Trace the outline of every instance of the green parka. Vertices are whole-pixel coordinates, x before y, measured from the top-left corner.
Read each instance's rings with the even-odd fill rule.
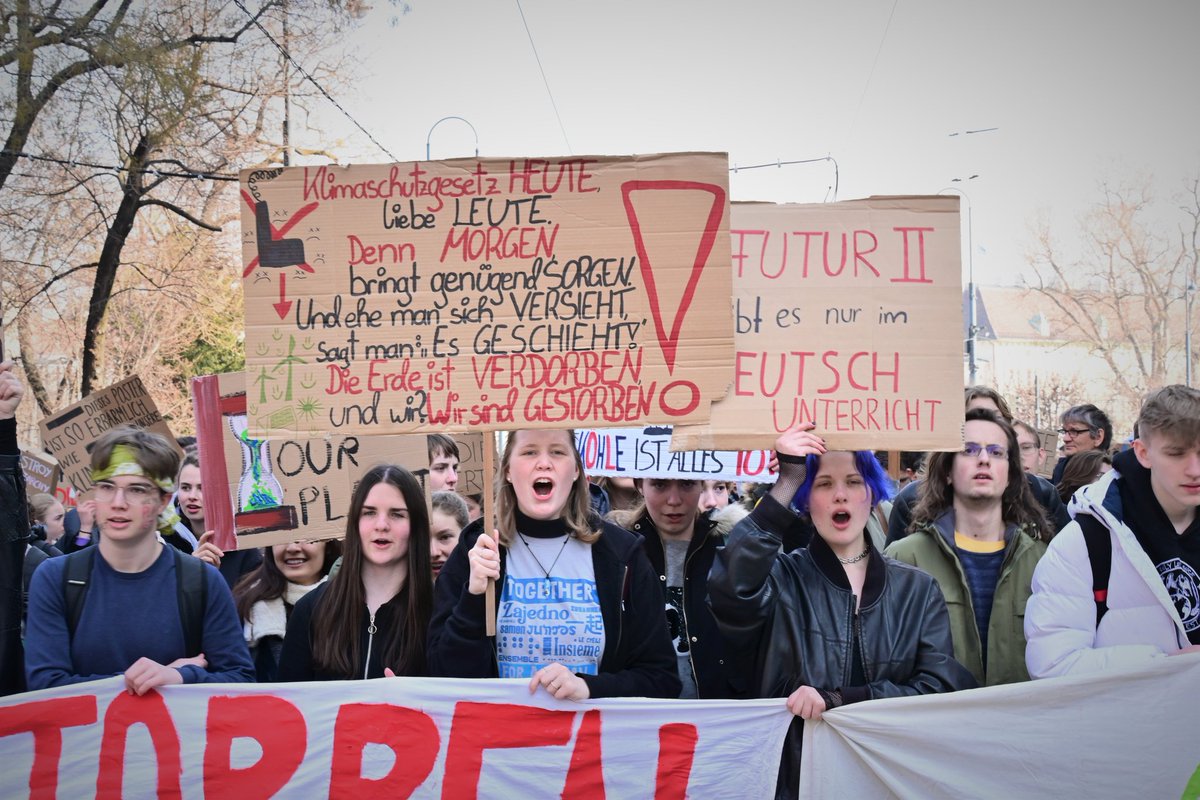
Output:
[[[948,509],[934,522],[915,526],[911,534],[889,546],[886,555],[924,570],[936,580],[944,595],[949,613],[955,658],[971,672],[981,685],[996,685],[1030,680],[1025,661],[1024,615],[1035,567],[1046,550],[1046,545],[1014,526],[1009,526],[1005,533],[1005,556],[997,581],[989,623],[987,665],[983,663],[982,646],[965,571],[957,556],[954,542],[955,520],[953,509]]]

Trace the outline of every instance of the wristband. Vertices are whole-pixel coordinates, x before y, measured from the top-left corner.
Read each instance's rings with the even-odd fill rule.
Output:
[[[806,464],[807,456],[797,456],[776,451],[776,456],[780,463],[802,465]]]

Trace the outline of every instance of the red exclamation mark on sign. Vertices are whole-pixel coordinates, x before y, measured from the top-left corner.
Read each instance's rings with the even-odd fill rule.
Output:
[[[622,196],[649,301],[657,335],[669,372],[674,372],[679,335],[700,278],[712,250],[726,204],[726,194],[724,188],[714,185],[690,181],[661,180],[657,181],[628,181],[621,185]],[[655,277],[655,267],[649,260],[645,237],[653,232],[643,230],[632,201],[634,192],[697,192],[706,192],[712,196],[712,204],[700,238],[687,282],[668,330],[663,309],[663,299],[660,295]]]

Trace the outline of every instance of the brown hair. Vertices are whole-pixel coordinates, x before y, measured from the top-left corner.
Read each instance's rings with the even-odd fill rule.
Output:
[[[599,520],[592,511],[589,486],[582,459],[575,445],[574,430],[558,430],[566,436],[574,458],[577,475],[561,517],[569,535],[589,544],[595,542],[600,536]],[[496,521],[502,545],[508,547],[516,530],[517,497],[511,483],[504,478],[509,468],[517,437],[524,431],[509,432],[496,477]]]
[[[1077,489],[1097,481],[1097,475],[1102,464],[1112,464],[1112,458],[1105,450],[1088,450],[1072,454],[1066,461],[1057,489],[1059,495],[1064,503],[1068,502]]]
[[[1037,540],[1048,541],[1053,533],[1041,506],[1034,498],[1021,464],[1019,447],[1013,427],[1000,415],[988,409],[977,408],[966,413],[965,421],[986,421],[997,425],[1004,432],[1007,444],[1008,484],[1002,496],[1002,518],[1006,525],[1018,525]],[[954,490],[952,483],[953,466],[961,451],[937,452],[930,454],[925,471],[925,478],[918,488],[918,501],[913,512],[912,525],[931,523],[953,506]]]
[[[996,390],[990,387],[979,385],[965,388],[964,408],[976,399],[982,398],[991,400],[998,407],[1000,416],[1011,424],[1013,416],[1007,403],[1001,394]]]
[[[409,535],[405,584],[402,591],[407,593],[406,617],[401,624],[380,630],[382,663],[398,675],[421,676],[425,667],[425,642],[432,605],[432,576],[428,511],[421,486],[415,477],[403,467],[385,464],[374,467],[363,476],[353,494],[347,517],[342,566],[333,578],[313,613],[310,633],[313,663],[319,670],[351,679],[359,677],[358,668],[364,655],[360,650],[360,629],[358,621],[366,605],[365,591],[361,578],[363,552],[359,523],[368,493],[378,484],[386,483],[397,489],[405,500],[409,518]]]
[[[175,480],[179,470],[180,454],[165,437],[153,432],[122,425],[105,432],[95,443],[91,452],[91,470],[97,471],[107,468],[115,446],[124,445],[133,450],[138,464],[154,480]]]
[[[1166,386],[1149,394],[1143,404],[1135,427],[1140,438],[1145,438],[1149,432],[1163,435],[1175,442],[1189,446],[1200,442],[1200,390],[1177,384]]]
[[[454,439],[444,434],[431,434],[427,436],[427,450],[429,463],[432,463],[438,455],[449,457],[451,456],[457,459],[461,458],[458,446]]]
[[[44,522],[47,514],[52,506],[59,501],[53,495],[45,493],[38,493],[28,497],[28,502],[33,519],[30,521],[36,523]]]

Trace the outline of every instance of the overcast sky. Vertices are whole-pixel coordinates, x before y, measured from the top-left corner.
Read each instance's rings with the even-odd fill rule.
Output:
[[[1073,232],[1080,215],[1097,200],[1099,181],[1150,180],[1165,203],[1199,167],[1200,4],[1191,0],[1126,2],[1091,0],[1011,0],[1003,3],[962,0],[845,0],[841,2],[716,2],[712,0],[522,0],[521,6],[546,75],[544,81],[515,0],[374,0],[376,6],[348,42],[363,80],[339,100],[399,160],[423,159],[429,128],[443,116],[462,116],[474,126],[481,156],[608,155],[694,150],[727,151],[732,166],[833,156],[839,166],[838,200],[881,194],[925,194],[960,186],[973,206],[975,273],[979,283],[1013,283],[1026,268],[1033,221],[1047,215],[1062,235]],[[741,171],[731,176],[731,199],[818,203],[833,198],[834,167],[821,163]],[[334,110],[319,118],[325,145],[332,136],[342,161],[366,163],[390,160]],[[476,139],[466,124],[447,120],[433,132],[431,148],[434,159],[472,155]],[[316,134],[295,130],[298,144],[316,144]]]

